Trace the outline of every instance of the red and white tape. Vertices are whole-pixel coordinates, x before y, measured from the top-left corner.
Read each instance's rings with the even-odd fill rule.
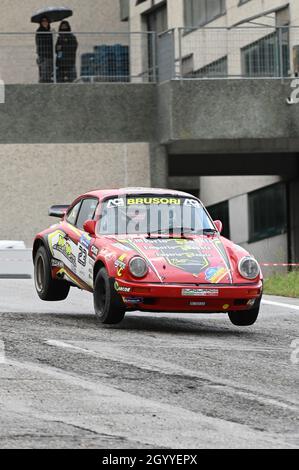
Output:
[[[258,263],[262,266],[269,267],[280,267],[278,266],[285,267],[291,266],[294,267],[299,267],[299,263]]]

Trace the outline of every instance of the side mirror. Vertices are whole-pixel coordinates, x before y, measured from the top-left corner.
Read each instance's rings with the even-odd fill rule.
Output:
[[[221,221],[220,220],[216,220],[215,222],[214,220],[214,224],[218,232],[221,233],[223,228],[223,225]]]
[[[53,205],[55,206],[51,206],[49,209],[48,215],[52,217],[63,218],[65,215],[68,209],[69,205]]]
[[[96,221],[94,220],[88,220],[84,223],[83,227],[85,232],[86,232],[90,235],[94,237],[95,235]]]

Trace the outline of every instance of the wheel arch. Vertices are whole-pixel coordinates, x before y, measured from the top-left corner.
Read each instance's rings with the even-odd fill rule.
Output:
[[[47,242],[44,238],[36,238],[33,245],[32,254],[33,261],[34,263],[35,259],[38,249],[42,246],[45,248],[48,254],[49,258],[51,258],[51,255],[48,243]]]
[[[107,271],[107,267],[103,260],[99,259],[98,259],[95,264],[93,274],[93,278],[94,284],[97,275],[100,269],[104,267]]]

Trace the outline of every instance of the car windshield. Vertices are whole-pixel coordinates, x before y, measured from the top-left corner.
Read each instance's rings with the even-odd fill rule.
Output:
[[[97,233],[104,235],[143,234],[152,235],[157,234],[174,235],[190,235],[216,231],[205,209],[197,199],[171,195],[155,195],[147,194],[145,195],[130,195],[108,199],[103,202],[102,210],[100,219],[97,225]]]

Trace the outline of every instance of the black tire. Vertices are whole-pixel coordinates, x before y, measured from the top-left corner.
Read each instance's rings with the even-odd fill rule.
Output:
[[[52,278],[51,271],[50,261],[45,247],[41,246],[38,250],[35,257],[34,262],[34,276],[35,286],[37,293],[41,300],[48,301],[61,301],[66,299],[68,295],[70,289],[70,285],[66,281],[60,280],[56,280]]]
[[[114,287],[115,280],[109,277],[107,272],[104,267],[99,270],[95,280],[94,291],[94,306],[95,312],[100,322],[104,324],[116,324],[120,323],[123,319],[125,315],[126,310],[125,305],[121,297],[116,291]]]
[[[258,317],[260,306],[261,298],[259,298],[256,302],[256,303],[255,307],[249,310],[245,311],[232,311],[228,312],[228,315],[231,322],[233,324],[236,326],[249,326],[253,325],[256,321]]]

